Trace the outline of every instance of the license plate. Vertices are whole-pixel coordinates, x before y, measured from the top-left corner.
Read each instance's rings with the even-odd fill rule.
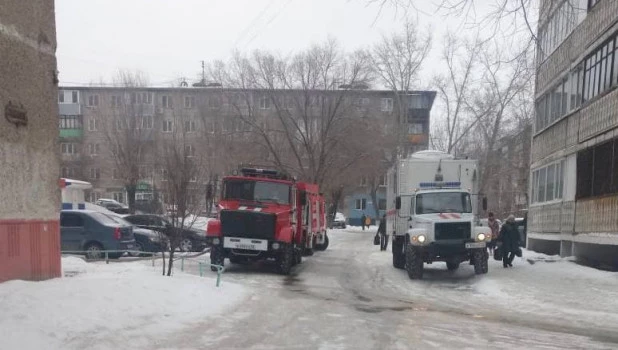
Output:
[[[244,238],[224,237],[224,248],[239,249],[249,250],[264,251],[268,251],[268,241],[266,240]]]
[[[484,242],[476,242],[474,243],[466,243],[465,246],[466,249],[471,249],[484,248],[486,247],[486,243]]]

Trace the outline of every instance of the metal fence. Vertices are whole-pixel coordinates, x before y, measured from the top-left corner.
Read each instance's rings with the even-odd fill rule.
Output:
[[[152,265],[154,268],[156,259],[162,259],[156,255],[162,254],[159,252],[150,252],[126,250],[101,250],[100,253],[104,254],[104,258],[98,259],[94,259],[88,258],[87,261],[100,261],[104,260],[108,265],[110,261],[110,255],[127,253],[132,254],[136,254],[137,258],[130,261],[135,261],[149,259],[152,261]],[[204,267],[214,267],[217,271],[216,287],[220,286],[222,275],[225,269],[224,266],[213,264],[205,260],[197,260],[200,278],[204,276]],[[183,273],[185,269],[185,261],[191,259],[195,259],[203,255],[209,251],[205,251],[200,253],[189,256],[181,255],[174,259],[174,261],[180,260],[180,268]],[[86,255],[90,252],[82,251],[61,251],[61,254],[66,255]],[[150,255],[150,257],[138,257],[144,255]]]

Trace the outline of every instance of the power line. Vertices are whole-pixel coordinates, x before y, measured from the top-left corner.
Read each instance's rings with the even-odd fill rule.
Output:
[[[243,39],[243,37],[247,35],[251,28],[255,26],[256,24],[261,18],[270,8],[274,2],[276,0],[271,0],[250,23],[240,34],[238,38],[235,41],[233,47],[237,47],[238,43]]]

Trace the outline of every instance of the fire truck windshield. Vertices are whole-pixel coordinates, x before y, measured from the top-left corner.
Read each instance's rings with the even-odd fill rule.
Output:
[[[285,184],[263,181],[235,180],[227,180],[224,185],[224,191],[223,195],[224,199],[231,199],[246,200],[262,202],[274,202],[280,204],[290,204],[290,185]]]

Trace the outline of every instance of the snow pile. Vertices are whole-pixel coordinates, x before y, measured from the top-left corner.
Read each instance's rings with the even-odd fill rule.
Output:
[[[377,232],[378,226],[374,225],[368,226],[370,227],[365,227],[365,230],[363,230],[361,226],[350,226],[348,225],[345,231],[357,233],[362,232],[367,232],[367,231],[375,233]]]
[[[106,264],[90,264],[77,257],[62,258],[64,274],[72,277],[39,282],[11,281],[0,284],[0,348],[13,349],[68,349],[151,348],[153,344],[190,324],[207,321],[207,318],[242,300],[245,292],[242,287],[224,281],[220,288],[216,288],[214,279],[177,273],[172,277],[161,277],[160,271],[140,262]]]

